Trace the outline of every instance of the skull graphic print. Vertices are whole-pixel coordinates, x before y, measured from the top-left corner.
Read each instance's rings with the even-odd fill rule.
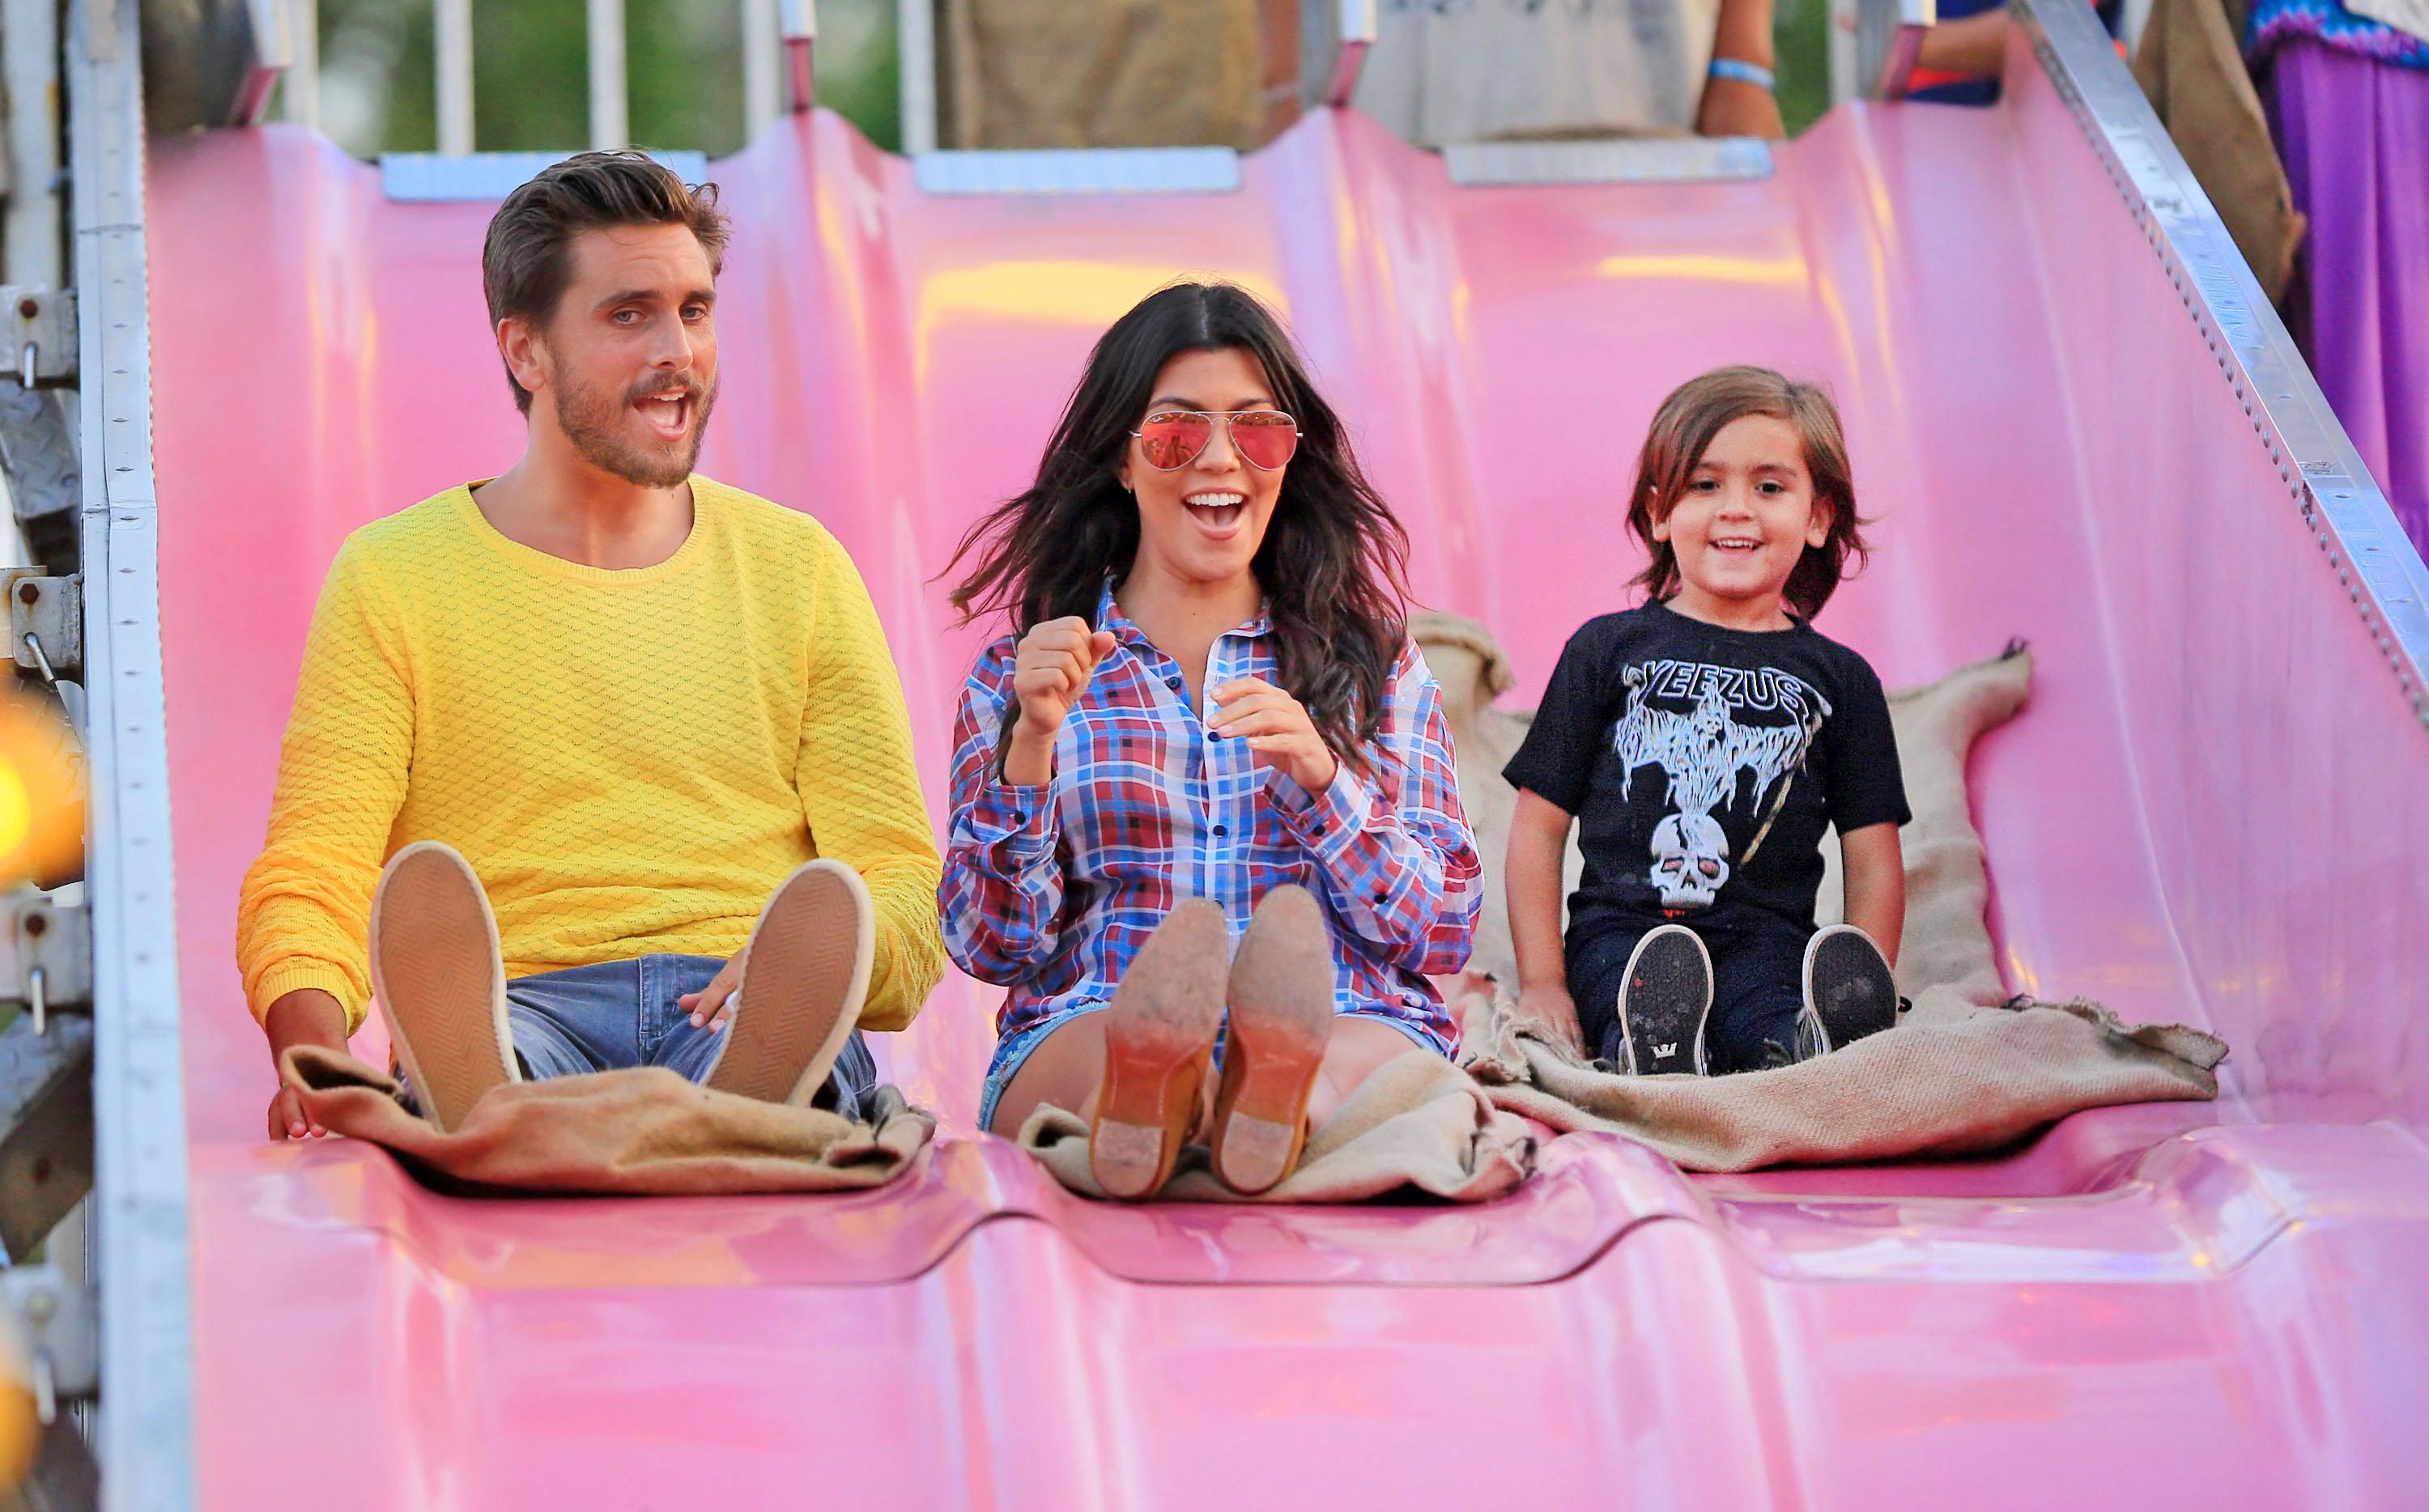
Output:
[[[1778,668],[1740,668],[1679,660],[1654,660],[1625,668],[1626,702],[1611,737],[1628,785],[1646,779],[1642,768],[1658,767],[1666,785],[1666,814],[1653,830],[1649,877],[1666,911],[1699,912],[1712,906],[1733,871],[1760,848],[1831,708],[1810,684]],[[1734,814],[1747,815],[1754,827],[1743,857],[1734,857],[1722,820]]]

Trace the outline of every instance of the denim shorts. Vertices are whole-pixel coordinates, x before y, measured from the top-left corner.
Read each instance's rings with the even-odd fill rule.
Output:
[[[1000,1039],[992,1056],[983,1087],[978,1112],[978,1127],[983,1133],[989,1131],[1000,1097],[1031,1054],[1051,1034],[1078,1017],[1104,1011],[1108,1004],[1097,1003],[1068,1009],[1034,1022]],[[1388,1025],[1408,1036],[1418,1047],[1449,1059],[1449,1048],[1419,1026],[1388,1014],[1352,1010],[1335,1016],[1369,1018]],[[1219,1069],[1224,1043],[1218,1034],[1214,1059]]]
[[[646,1066],[665,1066],[699,1083],[712,1068],[725,1031],[693,1027],[677,999],[704,988],[725,962],[716,958],[655,953],[632,960],[582,966],[510,979],[506,985],[510,1035],[523,1079],[531,1080]],[[873,1058],[861,1032],[855,1028],[813,1103],[851,1118],[859,1117],[877,1077]]]

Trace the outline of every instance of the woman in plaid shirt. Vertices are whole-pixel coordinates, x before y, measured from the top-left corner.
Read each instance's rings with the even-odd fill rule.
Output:
[[[1046,1102],[1089,1118],[1094,1174],[1115,1196],[1152,1195],[1193,1132],[1207,1138],[1217,1175],[1240,1192],[1264,1191],[1289,1174],[1303,1141],[1375,1068],[1413,1048],[1448,1056],[1458,1030],[1428,978],[1464,964],[1479,901],[1479,869],[1435,684],[1404,628],[1406,534],[1360,471],[1346,435],[1272,314],[1236,287],[1185,283],[1156,292],[1115,324],[1097,346],[1030,486],[971,530],[953,563],[971,562],[952,599],[967,616],[1004,611],[1014,630],[981,653],[960,702],[941,909],[948,949],[973,977],[1009,988],[980,1112],[983,1124],[1010,1135]]]

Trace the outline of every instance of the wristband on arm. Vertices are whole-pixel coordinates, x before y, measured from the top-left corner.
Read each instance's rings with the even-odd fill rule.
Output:
[[[1776,76],[1771,70],[1741,59],[1716,57],[1710,65],[1709,75],[1716,79],[1729,79],[1753,85],[1768,92],[1776,90]]]

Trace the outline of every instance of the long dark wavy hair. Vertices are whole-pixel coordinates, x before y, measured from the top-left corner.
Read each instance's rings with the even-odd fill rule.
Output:
[[[1161,288],[1126,313],[1100,338],[1045,449],[1034,481],[1025,491],[1000,503],[964,535],[941,578],[969,567],[950,595],[965,624],[992,612],[1008,611],[1015,634],[1063,616],[1093,618],[1104,581],[1128,575],[1140,537],[1137,504],[1116,477],[1133,430],[1144,418],[1159,373],[1176,355],[1237,349],[1259,363],[1278,406],[1296,419],[1300,439],[1252,567],[1272,620],[1280,683],[1306,707],[1315,729],[1336,756],[1363,771],[1363,746],[1379,733],[1386,683],[1406,631],[1408,535],[1361,470],[1340,419],[1316,391],[1280,320],[1248,292],[1228,284],[1187,282]]]

